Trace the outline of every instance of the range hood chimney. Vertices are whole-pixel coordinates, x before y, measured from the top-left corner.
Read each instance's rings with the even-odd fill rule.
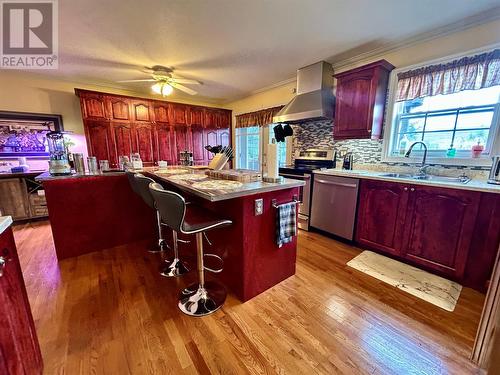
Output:
[[[334,112],[334,103],[335,99],[333,93],[333,70],[332,65],[324,61],[319,62],[302,68],[297,71],[297,95],[273,117],[273,122],[278,123],[291,123],[304,122],[319,119],[327,119],[332,120]]]

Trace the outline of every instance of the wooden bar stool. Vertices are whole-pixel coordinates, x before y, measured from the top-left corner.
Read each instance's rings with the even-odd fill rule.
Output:
[[[192,234],[196,235],[197,255],[198,283],[193,284],[180,292],[178,306],[183,313],[192,316],[204,316],[212,313],[219,309],[224,303],[227,293],[225,288],[221,285],[215,282],[205,282],[205,270],[218,273],[222,271],[222,268],[215,270],[204,266],[204,257],[213,257],[218,259],[222,262],[221,258],[214,254],[204,254],[203,247],[203,236],[206,231],[227,226],[233,223],[231,220],[221,219],[210,212],[195,205],[187,205],[183,197],[177,193],[165,190],[159,183],[151,183],[150,188],[163,222],[174,230],[184,234]]]

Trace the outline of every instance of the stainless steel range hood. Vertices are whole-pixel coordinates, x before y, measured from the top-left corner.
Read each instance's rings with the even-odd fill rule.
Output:
[[[273,117],[273,122],[290,123],[304,122],[319,119],[333,119],[335,99],[333,93],[333,70],[332,65],[324,61],[316,63],[297,70],[297,95]]]

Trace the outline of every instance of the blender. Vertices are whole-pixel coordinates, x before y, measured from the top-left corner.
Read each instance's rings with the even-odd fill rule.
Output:
[[[71,168],[69,162],[67,153],[64,144],[64,136],[62,132],[56,131],[51,131],[46,134],[47,141],[49,150],[49,173],[54,176],[63,175],[67,175],[71,174]]]

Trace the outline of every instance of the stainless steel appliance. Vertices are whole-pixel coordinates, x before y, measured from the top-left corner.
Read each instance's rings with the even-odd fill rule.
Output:
[[[493,157],[493,163],[490,172],[489,177],[487,182],[491,184],[500,184],[500,155],[498,155]]]
[[[181,151],[179,154],[179,164],[185,166],[192,166],[193,164],[193,153],[186,150],[187,151]]]
[[[334,114],[335,98],[333,94],[333,70],[332,65],[323,61],[301,68],[297,72],[297,79],[296,96],[277,113],[273,118],[273,122],[278,123],[289,123],[306,122],[315,119],[333,119]]]
[[[354,178],[346,178],[324,174],[314,173],[314,184],[311,209],[311,226],[329,233],[349,240],[353,240],[354,227],[357,203],[359,180]]]
[[[75,172],[79,174],[83,174],[85,173],[85,169],[84,158],[83,153],[73,153],[73,159]]]
[[[313,171],[318,169],[333,168],[334,166],[334,150],[316,149],[310,149],[300,152],[299,157],[295,159],[294,165],[281,167],[279,169],[279,175],[288,178],[305,181],[305,186],[301,187],[299,194],[298,221],[298,228],[305,230],[309,230],[310,205],[312,188],[314,183],[313,175]]]

